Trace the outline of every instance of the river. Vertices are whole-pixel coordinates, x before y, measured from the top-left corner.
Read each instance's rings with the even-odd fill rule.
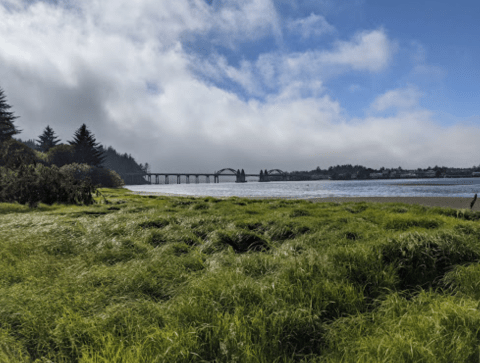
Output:
[[[226,197],[230,196],[247,197],[311,198],[353,197],[471,197],[480,190],[480,178],[435,178],[431,179],[389,179],[367,180],[337,180],[293,181],[264,182],[250,181],[246,183],[224,182],[217,183],[130,185],[124,187],[134,192],[151,193],[162,193],[172,195]]]

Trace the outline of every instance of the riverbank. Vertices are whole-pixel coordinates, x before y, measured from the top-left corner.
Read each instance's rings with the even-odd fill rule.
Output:
[[[303,200],[193,197],[134,195],[126,189],[100,189],[103,196],[95,197],[97,204],[88,206],[39,205],[37,209],[0,202],[0,362],[30,363],[42,361],[91,363],[108,362],[156,363],[167,362],[292,362],[470,362],[478,358],[480,315],[478,308],[480,268],[480,213],[442,208],[427,208],[418,204],[363,203],[366,199],[340,201],[337,197],[316,204]]]
[[[460,209],[470,209],[470,204],[473,199],[473,194],[471,198],[449,197],[346,197],[324,198],[313,198],[307,199],[317,203],[326,202],[336,202],[340,203],[351,202],[388,203],[397,203],[414,204],[432,207],[442,207]],[[480,201],[476,201],[472,209],[474,211],[480,211]]]
[[[296,200],[308,200],[317,203],[338,203],[361,202],[384,203],[395,203],[416,204],[431,207],[443,207],[459,209],[470,209],[470,204],[474,198],[472,194],[472,198],[450,197],[341,197],[319,198],[292,198],[260,197],[253,197],[248,199],[261,200],[279,199]],[[133,195],[154,196],[189,197],[193,197],[188,195],[179,195],[157,192],[128,192]],[[480,211],[480,200],[475,202],[472,211]],[[204,196],[196,198],[206,198]]]

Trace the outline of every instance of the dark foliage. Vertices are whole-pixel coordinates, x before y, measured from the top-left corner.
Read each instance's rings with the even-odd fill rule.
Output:
[[[122,155],[110,146],[105,150],[102,146],[102,150],[104,150],[105,159],[103,163],[103,167],[108,169],[113,170],[124,180],[125,184],[129,185],[136,184],[150,184],[141,176],[148,171],[149,167],[147,162],[144,167],[142,164],[137,164],[134,158],[130,155],[124,154]],[[134,176],[128,174],[139,174]]]
[[[74,146],[75,150],[74,158],[76,163],[82,164],[86,164],[94,166],[101,167],[105,157],[102,149],[96,141],[93,134],[88,130],[85,124],[84,124],[75,132],[73,141],[67,141],[70,145]]]
[[[35,166],[39,161],[36,156],[34,151],[19,141],[12,138],[8,140],[3,142],[0,148],[0,165],[10,169],[16,169],[23,165],[28,165],[32,164]]]
[[[0,202],[27,204],[31,207],[35,207],[40,203],[44,203],[50,205],[54,203],[75,204],[83,204],[87,205],[95,203],[92,194],[96,190],[89,179],[83,181],[77,180],[61,172],[56,166],[48,167],[41,164],[36,165],[30,164],[31,165],[22,164],[17,170],[0,167]]]
[[[17,129],[13,123],[18,116],[13,116],[13,112],[7,111],[12,107],[6,103],[6,97],[3,90],[0,87],[0,143],[10,139],[14,135],[18,134],[22,131]]]
[[[14,139],[22,143],[26,146],[32,149],[33,150],[39,150],[38,146],[35,141],[36,140],[30,139],[25,141],[20,138],[16,138]]]
[[[55,146],[59,143],[59,139],[54,135],[54,131],[49,127],[51,126],[47,126],[42,135],[39,136],[39,140],[37,140],[38,144],[38,150],[44,152],[48,152],[51,148]]]
[[[114,188],[123,186],[124,185],[123,181],[118,174],[114,171],[108,169],[100,168],[92,166],[86,164],[82,164],[72,163],[64,166],[59,169],[65,175],[67,175],[72,178],[79,181],[83,181],[90,180],[93,185],[100,187]]]
[[[47,159],[49,163],[58,167],[61,167],[65,165],[70,164],[75,162],[75,150],[74,146],[70,145],[61,144],[50,149],[47,154]]]

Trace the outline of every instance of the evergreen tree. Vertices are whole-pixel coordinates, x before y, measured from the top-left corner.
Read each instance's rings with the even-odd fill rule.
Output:
[[[39,136],[39,140],[35,140],[39,145],[39,150],[43,152],[47,152],[53,147],[60,143],[59,142],[58,138],[54,135],[54,131],[49,127],[51,126],[47,126],[44,131],[42,135]]]
[[[38,150],[38,146],[35,142],[35,140],[31,139],[25,141],[20,138],[13,138],[16,140],[22,143],[33,150]]]
[[[75,161],[80,164],[84,163],[89,165],[96,166],[101,166],[105,158],[104,153],[103,147],[99,146],[94,137],[87,128],[85,124],[84,124],[75,132],[73,141],[67,141],[70,145],[74,146],[75,150]]]
[[[102,165],[104,168],[112,170],[118,173],[125,182],[129,184],[150,184],[140,175],[149,171],[150,167],[147,162],[142,169],[142,165],[137,163],[134,158],[130,157],[126,153],[122,155],[110,146],[108,148],[102,147],[105,151],[105,159]],[[140,174],[135,176],[129,175],[131,173]]]
[[[12,107],[5,102],[6,95],[5,97],[4,92],[0,87],[0,142],[6,141],[6,140],[10,139],[13,135],[18,134],[22,131],[15,128],[13,121],[19,116],[13,116],[13,112],[8,112],[8,109]]]

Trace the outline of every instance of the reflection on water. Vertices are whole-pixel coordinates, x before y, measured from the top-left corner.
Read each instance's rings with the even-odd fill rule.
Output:
[[[471,197],[476,193],[480,192],[480,178],[442,179],[406,179],[384,180],[360,180],[336,181],[328,180],[285,182],[273,182],[261,183],[254,181],[244,183],[224,182],[218,183],[150,185],[126,186],[129,190],[137,192],[157,192],[178,195],[219,197],[224,196],[257,197],[310,198],[337,197],[370,197],[403,196],[448,197]]]

